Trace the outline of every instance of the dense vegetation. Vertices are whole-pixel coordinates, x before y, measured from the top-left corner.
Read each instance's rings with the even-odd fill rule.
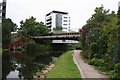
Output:
[[[16,24],[12,22],[12,20],[8,18],[9,19],[3,19],[2,22],[2,45],[4,46],[8,45],[11,41],[11,32],[16,31],[17,27],[17,25]]]
[[[120,19],[118,18],[120,15],[120,11],[117,12],[119,12],[117,16],[113,10],[110,14],[110,11],[103,8],[105,7],[102,6],[100,7],[98,7],[94,10],[95,12],[89,20],[88,19],[86,25],[84,25],[80,31],[81,33],[81,38],[80,38],[82,50],[82,56],[84,56],[84,58],[88,60],[89,64],[91,64],[97,66],[98,66],[98,68],[109,73],[112,78],[120,78]]]
[[[25,20],[24,22],[23,19],[20,23],[20,27],[18,31],[18,34],[19,32],[20,36],[24,36],[28,37],[31,36],[29,37],[34,36],[48,35],[49,30],[48,30],[47,26],[45,26],[43,22],[37,22],[36,19],[37,18],[31,17],[30,18]]]

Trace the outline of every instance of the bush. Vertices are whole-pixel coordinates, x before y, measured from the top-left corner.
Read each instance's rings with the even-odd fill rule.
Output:
[[[105,61],[103,59],[93,58],[89,61],[90,66],[91,65],[97,66],[101,67],[105,65]]]
[[[82,51],[80,52],[81,56],[83,56],[84,59],[88,59],[88,55],[87,57],[88,53],[86,52]]]
[[[120,78],[120,63],[117,63],[115,66],[113,71],[111,71],[111,77],[114,78]]]
[[[88,63],[91,65],[93,65],[97,66],[98,59],[96,58],[92,58],[91,61],[90,59]]]
[[[114,68],[116,72],[119,72],[120,74],[120,63],[117,63]]]

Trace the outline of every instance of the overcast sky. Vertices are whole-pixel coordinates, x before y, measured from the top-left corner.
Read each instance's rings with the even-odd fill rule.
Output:
[[[25,20],[25,19],[30,17],[33,16],[38,19],[36,20],[39,22],[41,21],[45,23],[45,15],[50,12],[54,10],[66,12],[68,12],[70,17],[71,17],[71,29],[73,30],[77,30],[82,27],[91,16],[93,13],[94,15],[94,10],[96,7],[100,7],[102,3],[106,10],[107,9],[111,9],[109,10],[117,12],[118,8],[118,4],[119,0],[7,0],[7,12],[6,16],[7,18],[11,18],[13,22],[17,24],[18,25],[21,20]]]

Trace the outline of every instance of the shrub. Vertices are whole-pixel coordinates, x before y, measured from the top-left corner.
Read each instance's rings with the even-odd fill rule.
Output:
[[[111,77],[114,78],[120,78],[120,63],[117,63],[115,66],[113,71],[111,71]]]
[[[82,57],[83,55],[83,58],[88,59],[88,53],[84,51],[81,51],[80,53]]]
[[[119,72],[120,74],[120,63],[117,63],[114,68],[116,72]]]
[[[92,58],[91,61],[90,59],[88,63],[91,65],[93,65],[97,66],[98,59],[96,58]]]
[[[91,65],[97,66],[101,67],[105,65],[105,61],[103,59],[93,58],[89,61],[90,66]]]
[[[114,68],[114,66],[111,55],[107,53],[104,53],[106,54],[101,57],[103,58],[105,62],[104,67],[106,67],[106,70],[113,70]]]

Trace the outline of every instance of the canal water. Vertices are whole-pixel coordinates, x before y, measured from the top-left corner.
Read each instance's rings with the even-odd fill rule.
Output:
[[[57,57],[59,57],[62,53],[57,54],[56,52],[57,55],[51,54],[44,54],[46,55],[42,54],[43,55],[33,52],[29,53],[25,52],[27,53],[23,53],[19,51],[12,51],[14,52],[10,51],[6,51],[8,52],[3,52],[2,61],[2,78],[4,79],[8,78],[9,79],[15,79],[13,78],[20,79],[25,79],[29,80],[30,78],[34,78],[33,77],[36,73],[37,72],[41,71],[42,70],[44,66],[48,65],[51,61]]]

